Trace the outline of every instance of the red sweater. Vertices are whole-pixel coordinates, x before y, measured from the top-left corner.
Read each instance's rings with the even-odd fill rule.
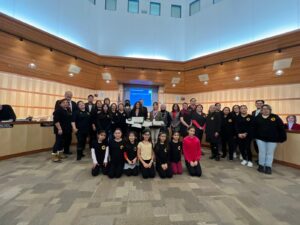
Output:
[[[200,142],[198,138],[194,136],[195,137],[186,136],[183,140],[183,151],[185,159],[185,160],[189,162],[194,161],[199,161],[201,158],[201,147]]]

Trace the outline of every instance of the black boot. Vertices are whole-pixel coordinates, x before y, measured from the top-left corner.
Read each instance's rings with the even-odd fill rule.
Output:
[[[220,161],[220,156],[218,154],[215,158],[216,161]]]
[[[272,173],[272,168],[270,167],[266,167],[265,170],[265,174],[267,174],[271,175]]]
[[[212,155],[208,158],[211,159],[215,159],[215,157],[216,156]]]
[[[221,157],[222,158],[226,158],[227,154],[225,153],[223,153]]]
[[[258,172],[263,173],[265,173],[265,167],[260,165],[259,164],[258,170],[257,168]]]
[[[82,156],[82,150],[77,150],[77,161],[81,160]]]

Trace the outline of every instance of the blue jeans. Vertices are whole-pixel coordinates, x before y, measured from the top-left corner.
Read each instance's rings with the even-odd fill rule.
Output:
[[[256,141],[258,146],[259,152],[259,165],[268,167],[272,167],[273,160],[274,156],[274,153],[276,149],[277,145],[277,143],[272,142],[268,142],[262,141],[258,139]]]

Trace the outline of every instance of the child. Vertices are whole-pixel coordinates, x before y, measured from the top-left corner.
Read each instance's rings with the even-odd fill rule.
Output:
[[[114,132],[114,139],[110,141],[109,148],[109,154],[110,158],[108,174],[109,178],[119,178],[122,176],[124,165],[124,157],[123,152],[124,154],[125,143],[122,138],[122,132],[120,128],[116,128]]]
[[[94,140],[92,144],[91,153],[92,158],[93,162],[93,167],[91,171],[92,176],[98,176],[101,170],[104,175],[107,175],[108,169],[107,165],[108,159],[108,146],[105,140],[106,140],[106,135],[105,131],[102,130],[97,133],[97,140]]]
[[[181,158],[182,150],[182,142],[179,141],[180,137],[179,131],[175,131],[173,134],[171,142],[169,143],[170,155],[170,160],[172,168],[173,174],[182,174],[183,169],[182,168]]]
[[[138,174],[138,169],[137,150],[137,143],[136,139],[137,139],[136,135],[134,131],[130,131],[128,135],[128,141],[125,145],[124,157],[125,159],[124,172],[127,176],[137,176]]]
[[[201,147],[199,139],[195,136],[195,128],[192,126],[188,128],[188,136],[185,137],[183,141],[183,151],[186,163],[186,166],[190,175],[192,176],[196,176],[201,177],[202,173],[200,162],[201,156]]]
[[[151,139],[150,135],[150,131],[147,129],[145,129],[142,133],[142,140],[138,145],[138,158],[141,164],[140,166],[141,168],[141,172],[144,179],[150,178],[154,178],[155,176],[155,171],[153,163],[154,159],[154,153],[152,147]]]
[[[164,132],[160,132],[158,137],[158,141],[155,146],[156,164],[156,169],[159,175],[162,179],[167,178],[171,178],[173,175],[170,161],[169,160],[169,151],[167,138],[167,134]]]

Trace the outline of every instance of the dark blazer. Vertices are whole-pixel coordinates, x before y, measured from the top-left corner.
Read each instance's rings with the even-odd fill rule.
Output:
[[[77,102],[71,101],[72,107],[72,111],[71,109],[72,113],[78,110],[78,107],[76,103]],[[55,104],[55,110],[57,110],[60,106],[60,100],[57,100]]]
[[[142,114],[145,120],[146,118],[147,120],[148,115],[148,111],[147,107],[144,107],[143,105],[142,110]]]
[[[14,121],[16,120],[16,116],[13,109],[10,105],[2,105],[2,110],[0,110],[0,121],[8,120],[12,120]]]
[[[251,115],[254,117],[256,117],[255,113],[256,115],[256,110],[255,110],[253,111],[252,111]],[[261,111],[260,111],[258,115],[261,114]]]
[[[91,113],[94,112],[95,108],[95,104],[92,104],[92,106],[91,110],[89,110],[89,106],[90,104],[89,103],[85,103],[85,107],[87,112]]]
[[[220,141],[220,137],[221,127],[222,126],[221,113],[217,112],[213,112],[215,113],[209,113],[206,118],[206,131],[205,129],[206,137],[206,141],[210,143],[217,143]],[[216,138],[215,134],[217,132],[220,134]]]

